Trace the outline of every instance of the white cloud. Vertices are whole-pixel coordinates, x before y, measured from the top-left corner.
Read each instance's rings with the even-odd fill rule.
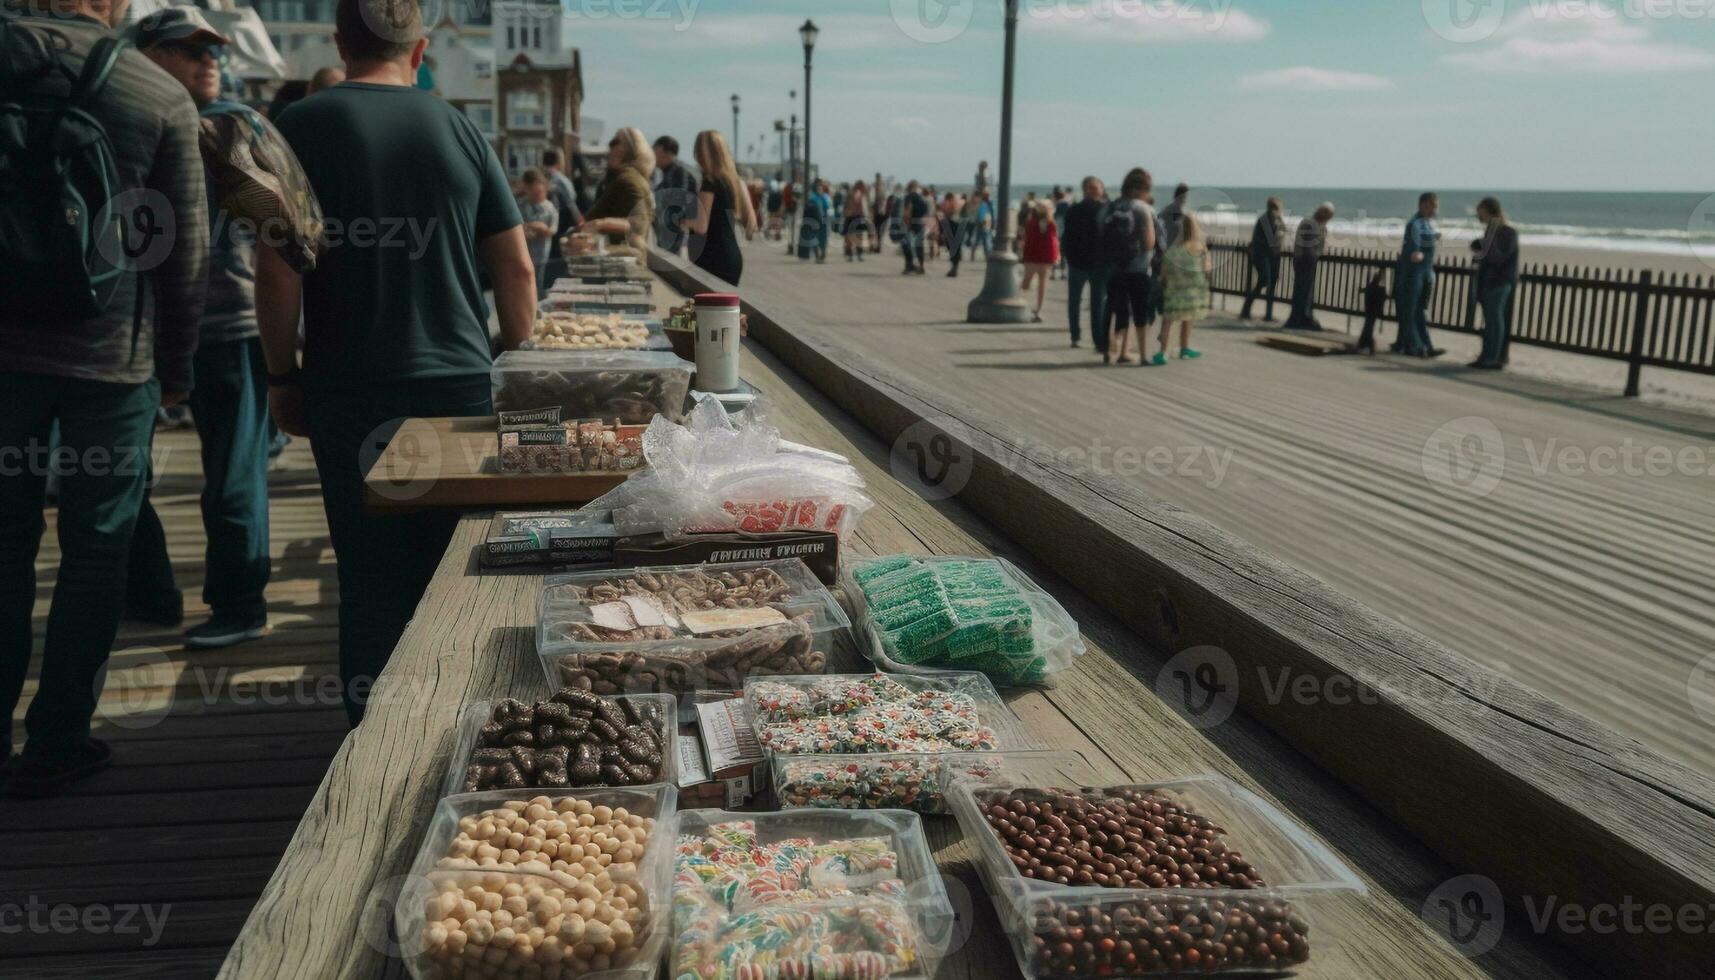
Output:
[[[1269,22],[1243,11],[1231,9],[1230,3],[1206,3],[1177,0],[1022,0],[1019,16],[1021,32],[1043,30],[1085,41],[1104,41],[1177,43],[1194,42],[1249,42],[1267,37],[1272,32]]]
[[[1394,83],[1386,77],[1371,74],[1325,69],[1308,66],[1296,66],[1275,70],[1248,74],[1240,77],[1239,86],[1249,89],[1275,91],[1314,92],[1352,91],[1374,91],[1391,89]]]
[[[1524,8],[1507,19],[1484,49],[1456,53],[1443,60],[1452,65],[1488,72],[1524,74],[1574,73],[1628,74],[1690,70],[1715,66],[1715,54],[1700,48],[1655,39],[1649,27],[1639,23],[1623,21],[1615,12],[1600,13],[1598,4],[1583,13],[1550,5]]]

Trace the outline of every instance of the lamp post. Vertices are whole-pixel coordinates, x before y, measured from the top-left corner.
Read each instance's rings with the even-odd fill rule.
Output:
[[[1018,5],[1018,0],[1006,0],[1000,160],[997,186],[998,206],[996,213],[997,249],[988,258],[982,290],[968,305],[967,320],[974,323],[1021,323],[1031,321],[1031,311],[1018,289],[1017,258],[1013,251],[1013,234],[1010,201],[1010,164]]]
[[[811,149],[811,76],[812,54],[820,30],[811,20],[807,19],[799,30],[804,53],[804,89],[805,93],[804,114],[804,181],[799,203],[799,224],[802,219],[809,196],[813,191],[814,182]],[[800,236],[798,250],[800,258],[810,258],[810,244]]]
[[[733,119],[733,132],[732,153],[737,154],[740,148],[739,125],[740,95],[734,93],[730,97]]]
[[[778,154],[783,178],[789,175],[788,164],[786,153],[786,122],[782,119],[776,119],[773,126],[778,142]]]
[[[798,162],[798,124],[797,115],[794,111],[789,117],[787,133],[788,158],[789,164],[786,186],[789,190],[797,182]],[[801,201],[802,197],[800,193],[793,212],[785,215],[784,220],[789,226],[786,230],[787,252],[789,256],[795,253],[798,233],[797,213],[802,209]],[[795,100],[795,90],[792,94]]]

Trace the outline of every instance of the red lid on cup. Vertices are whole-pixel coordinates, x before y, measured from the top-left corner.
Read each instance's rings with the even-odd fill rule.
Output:
[[[738,307],[740,303],[740,298],[737,294],[711,292],[695,294],[694,299],[695,306],[703,307]]]

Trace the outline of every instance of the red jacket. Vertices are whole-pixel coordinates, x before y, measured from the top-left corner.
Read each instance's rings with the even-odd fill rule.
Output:
[[[1057,229],[1052,219],[1042,219],[1038,217],[1033,217],[1024,223],[1023,232],[1022,261],[1026,263],[1054,265],[1059,261],[1059,245]]]

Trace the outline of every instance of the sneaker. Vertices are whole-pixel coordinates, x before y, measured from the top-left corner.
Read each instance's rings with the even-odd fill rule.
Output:
[[[1182,348],[1179,354],[1180,359],[1195,359],[1202,356],[1202,352],[1189,348]]]
[[[176,627],[183,623],[184,617],[183,593],[174,592],[170,595],[149,600],[127,599],[124,609],[123,619],[163,627]]]
[[[1167,358],[1165,352],[1157,352],[1150,361],[1151,364],[1158,366],[1162,366],[1167,364]]]
[[[1042,318],[1040,313],[1033,313],[1032,318],[1032,323],[1042,323]]]
[[[216,615],[204,623],[186,630],[184,639],[186,647],[205,649],[222,648],[266,636],[269,631],[265,616],[249,617],[242,618]]]
[[[109,746],[101,740],[91,737],[87,741],[80,755],[71,761],[56,763],[28,763],[19,758],[10,765],[10,776],[3,784],[3,795],[16,798],[39,798],[57,795],[73,783],[107,768],[112,763],[112,752]]]

